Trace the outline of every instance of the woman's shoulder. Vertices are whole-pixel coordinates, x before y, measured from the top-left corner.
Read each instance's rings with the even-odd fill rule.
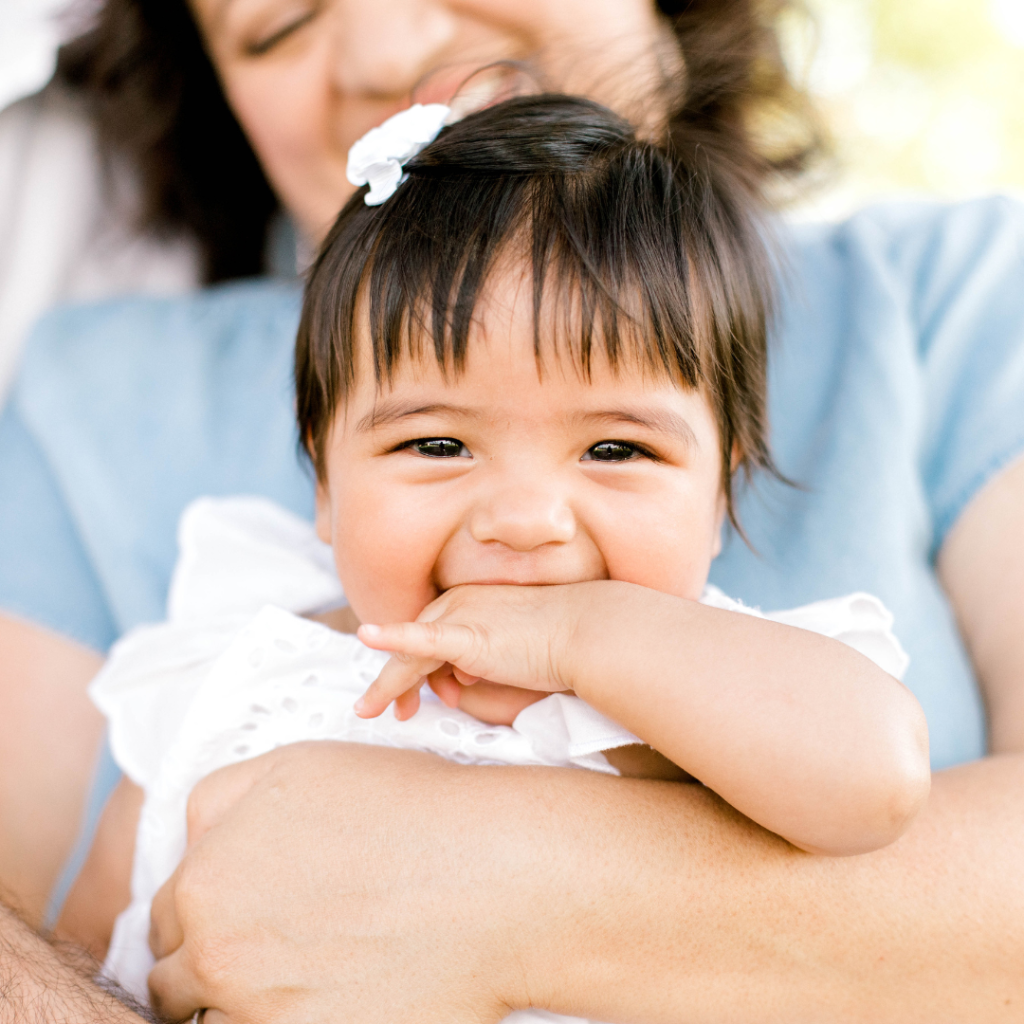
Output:
[[[177,360],[191,351],[226,353],[240,350],[256,359],[262,346],[281,344],[282,336],[291,344],[298,320],[301,291],[298,283],[270,278],[260,278],[221,285],[174,296],[129,296],[93,303],[60,305],[40,318],[26,349],[21,375],[57,371],[70,360],[78,369],[114,362],[127,368],[140,368],[170,360]]]
[[[954,386],[964,394],[963,373],[969,369],[972,382],[983,389],[1017,361],[1024,335],[1024,203],[1003,195],[950,204],[920,201],[876,204],[834,224],[787,224],[781,229],[782,261],[779,332],[784,349],[846,365],[855,353],[862,361],[904,367],[904,374],[920,374],[934,412],[946,404],[944,396]]]
[[[97,435],[107,447],[119,431],[165,444],[201,433],[209,445],[218,442],[218,424],[231,434],[280,406],[291,422],[291,363],[301,295],[297,284],[262,279],[216,287],[176,297],[132,297],[93,304],[57,307],[41,319],[29,340],[11,395],[12,405],[25,425],[45,444]]]
[[[298,286],[262,281],[226,286],[178,298],[136,298],[54,310],[36,327],[0,425],[0,498],[6,533],[0,556],[36,566],[32,575],[0,572],[0,604],[77,636],[84,631],[57,618],[50,609],[65,585],[70,554],[58,562],[46,552],[51,543],[40,504],[65,526],[74,552],[108,602],[114,625],[89,640],[98,645],[137,623],[161,617],[175,553],[174,532],[181,511],[198,496],[239,493],[265,496],[296,512],[309,513],[312,481],[299,457],[292,384],[292,353],[299,310]],[[28,579],[41,594],[23,594]],[[48,558],[53,571],[37,569]],[[25,483],[30,479],[38,482],[32,493]]]
[[[831,247],[853,251],[863,246],[882,249],[898,259],[925,244],[938,242],[953,243],[996,235],[1008,230],[1024,231],[1024,200],[1010,195],[994,194],[960,201],[943,201],[924,198],[880,201],[866,206],[840,219],[822,220],[784,220],[782,235],[796,252],[812,252]]]
[[[844,219],[829,223],[785,223],[780,232],[789,272],[789,284],[805,301],[850,285],[852,274],[886,280],[891,295],[908,298],[919,313],[926,313],[942,302],[942,297],[974,281],[1002,282],[1009,275],[1018,276],[1024,264],[1024,202],[1008,196],[995,195],[954,203],[919,200],[892,201],[873,204]]]
[[[51,310],[37,324],[25,348],[11,397],[29,422],[55,416],[61,421],[88,419],[104,407],[129,415],[133,408],[176,407],[188,400],[227,394],[242,396],[247,385],[255,399],[260,389],[251,387],[269,373],[287,373],[299,314],[300,291],[297,285],[271,280],[260,280],[220,286],[173,297],[138,296],[82,305],[64,305]]]

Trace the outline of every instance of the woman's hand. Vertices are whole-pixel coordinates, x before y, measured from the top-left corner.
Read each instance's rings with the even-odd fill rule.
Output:
[[[329,743],[290,747],[213,775],[198,787],[191,803],[191,845],[184,862],[153,905],[155,949],[164,954],[150,978],[159,1008],[176,1019],[208,1006],[207,1024],[286,1024],[343,1019],[348,1024],[480,1024],[527,1005],[592,1019],[671,1024],[683,1021],[871,1021],[875,1024],[1018,1022],[1024,998],[1024,890],[1018,865],[1024,842],[1024,758],[1006,755],[942,773],[925,813],[901,841],[875,854],[841,859],[805,855],[741,818],[702,787],[617,779],[591,772],[450,765],[415,752]]]
[[[548,777],[569,774],[559,770],[466,768],[421,753],[327,742],[292,745],[209,776],[194,790],[189,809],[189,850],[180,868],[154,900],[152,947],[161,958],[149,979],[159,1012],[175,1020],[207,1006],[206,1024],[344,1020],[349,1024],[439,1024],[492,1024],[528,1002],[529,955],[552,956],[541,932],[560,935],[571,914],[543,921],[538,907],[553,908],[573,867],[572,814],[552,823],[562,836],[555,846],[532,842],[528,820],[537,821]]]
[[[476,686],[478,695],[494,707],[467,706],[466,710],[493,723],[507,716],[507,708],[519,709],[551,692],[572,690],[572,642],[591,595],[602,581],[554,586],[461,586],[448,591],[422,611],[416,622],[360,626],[357,636],[368,646],[394,655],[356,706],[357,713],[366,719],[379,716],[394,700],[396,717],[407,720],[419,708],[419,689],[427,680],[441,699],[450,706],[461,706],[466,687]]]

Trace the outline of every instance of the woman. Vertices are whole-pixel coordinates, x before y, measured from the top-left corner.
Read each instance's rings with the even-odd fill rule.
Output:
[[[984,727],[974,676],[988,701],[990,759],[936,773],[932,802],[913,831],[887,853],[813,864],[728,812],[697,788],[526,773],[497,791],[492,774],[386,752],[328,746],[290,749],[207,782],[194,800],[194,849],[155,912],[156,990],[171,1015],[213,1006],[226,1019],[275,1019],[299,985],[318,1019],[345,1007],[349,1020],[492,1020],[525,1003],[602,1019],[1011,1019],[1021,998],[1024,893],[1017,878],[1024,758],[1024,650],[1015,625],[1024,614],[1023,315],[1017,287],[1022,213],[1010,204],[981,204],[947,212],[926,207],[875,211],[834,229],[810,229],[783,237],[790,263],[772,385],[775,447],[782,469],[805,487],[747,493],[740,514],[760,558],[731,542],[714,579],[768,607],[862,587],[884,597],[916,662],[911,684],[928,713],[936,768],[981,756]],[[286,379],[295,292],[262,285],[230,288],[184,304],[141,303],[61,314],[40,329],[0,428],[0,638],[7,656],[0,691],[5,886],[38,914],[72,838],[100,728],[80,693],[104,647],[132,623],[161,616],[177,510],[194,493],[260,492],[304,512],[311,488],[294,459]],[[307,235],[319,236],[349,189],[342,175],[349,142],[411,99],[445,98],[477,65],[530,58],[532,74],[625,108],[669,74],[682,86],[673,128],[678,144],[728,146],[751,188],[764,187],[772,165],[744,144],[742,120],[754,98],[786,95],[770,43],[746,2],[691,4],[672,22],[642,0],[507,4],[491,1],[310,4],[265,0],[196,0],[192,8],[228,98],[276,191]],[[130,59],[103,78],[101,60],[78,80],[117,81]],[[800,146],[783,150],[778,169],[799,165]],[[481,88],[493,95],[507,86],[500,76]],[[150,11],[124,1],[124,16]],[[103,403],[80,398],[95,385]]]

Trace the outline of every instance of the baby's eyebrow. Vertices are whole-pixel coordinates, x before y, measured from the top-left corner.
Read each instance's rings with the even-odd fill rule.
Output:
[[[655,431],[675,435],[694,451],[699,449],[697,438],[692,428],[684,417],[671,410],[649,409],[640,410],[630,409],[612,409],[589,412],[581,415],[581,419],[588,422],[630,423]]]
[[[413,402],[406,402],[386,400],[375,405],[372,410],[361,418],[356,425],[357,432],[364,433],[409,417],[420,415],[440,414],[457,415],[463,417],[477,417],[478,413],[470,408],[444,403],[434,403],[420,404]]]

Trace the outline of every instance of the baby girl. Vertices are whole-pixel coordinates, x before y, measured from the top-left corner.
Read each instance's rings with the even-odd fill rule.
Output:
[[[705,585],[740,473],[774,472],[765,435],[766,327],[772,268],[749,197],[722,154],[665,152],[601,106],[555,95],[510,100],[442,129],[445,108],[412,108],[370,134],[352,153],[356,180],[371,183],[343,209],[309,278],[296,353],[297,417],[318,480],[316,529],[259,499],[201,500],[186,512],[167,622],[127,636],[92,689],[110,720],[112,748],[127,777],[67,912],[68,929],[104,948],[117,913],[106,970],[142,996],[151,959],[146,944],[150,901],[184,854],[187,794],[209,772],[287,743],[311,739],[390,744],[486,764],[559,765],[704,784],[750,818],[811,854],[853,855],[891,843],[907,827],[928,792],[927,736],[921,709],[897,680],[907,664],[880,603],[861,594],[766,616]],[[89,878],[95,890],[121,894],[83,926],[82,893]],[[567,1020],[524,1006],[515,1021]],[[130,903],[124,871],[134,842]]]

